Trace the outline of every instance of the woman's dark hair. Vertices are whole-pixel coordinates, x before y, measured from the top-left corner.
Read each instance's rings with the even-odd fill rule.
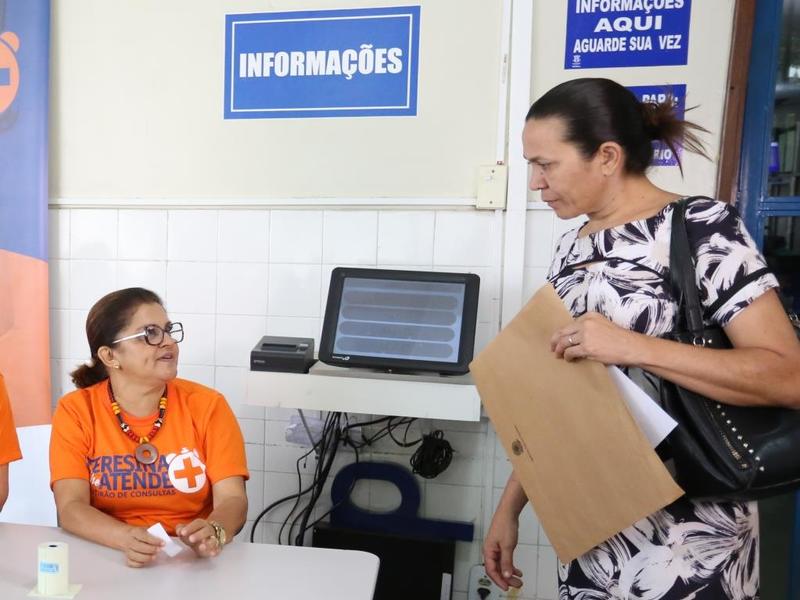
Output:
[[[86,333],[91,355],[90,361],[78,367],[70,374],[73,382],[78,388],[85,388],[106,379],[108,375],[105,365],[100,361],[97,355],[98,349],[104,346],[110,346],[120,333],[128,324],[132,316],[141,305],[155,303],[164,306],[158,295],[151,291],[143,288],[135,287],[116,291],[108,294],[95,303],[89,312],[86,323]]]
[[[612,80],[601,78],[583,78],[562,83],[547,92],[532,105],[525,120],[559,117],[566,125],[566,141],[575,144],[586,158],[594,156],[601,144],[611,141],[618,143],[625,151],[625,173],[637,175],[644,174],[651,162],[653,155],[653,141],[661,140],[672,150],[682,174],[682,167],[677,150],[679,144],[691,151],[708,158],[703,144],[695,132],[708,132],[705,128],[677,117],[674,111],[674,97],[669,93],[663,102],[640,102],[630,90]]]

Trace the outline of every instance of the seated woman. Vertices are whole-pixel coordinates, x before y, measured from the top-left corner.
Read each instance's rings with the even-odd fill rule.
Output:
[[[18,440],[9,401],[2,374],[0,374],[0,511],[4,505],[9,495],[8,468],[9,463],[22,458]]]
[[[178,344],[183,338],[182,324],[170,321],[158,295],[142,288],[128,288],[105,295],[91,308],[85,325],[92,359],[71,374],[78,389],[62,397],[54,414],[50,450],[51,484],[54,493],[60,526],[73,534],[124,551],[129,566],[140,567],[154,560],[163,543],[146,529],[160,522],[170,535],[177,535],[201,557],[214,557],[246,521],[247,503],[244,481],[248,478],[243,437],[232,411],[220,393],[196,383],[177,378]]]

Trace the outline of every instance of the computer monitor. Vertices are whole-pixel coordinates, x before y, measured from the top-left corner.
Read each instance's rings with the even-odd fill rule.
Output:
[[[331,365],[373,368],[390,371],[430,371],[449,374],[465,374],[473,355],[479,284],[479,276],[472,274],[337,267],[332,272],[319,353],[320,360]]]

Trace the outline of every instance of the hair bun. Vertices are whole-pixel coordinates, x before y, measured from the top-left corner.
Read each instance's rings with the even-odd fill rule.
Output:
[[[658,140],[664,138],[664,125],[670,123],[675,120],[673,98],[670,94],[663,102],[659,103],[648,101],[644,101],[640,102],[640,106],[643,124],[645,132],[651,140]]]

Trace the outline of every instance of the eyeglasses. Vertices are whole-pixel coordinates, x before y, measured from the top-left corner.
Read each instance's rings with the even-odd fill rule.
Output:
[[[166,329],[154,324],[145,326],[143,331],[135,334],[114,340],[112,344],[140,337],[143,337],[145,342],[149,345],[156,346],[162,344],[165,334],[169,334],[175,343],[180,343],[184,337],[183,324],[178,322],[168,324]]]

